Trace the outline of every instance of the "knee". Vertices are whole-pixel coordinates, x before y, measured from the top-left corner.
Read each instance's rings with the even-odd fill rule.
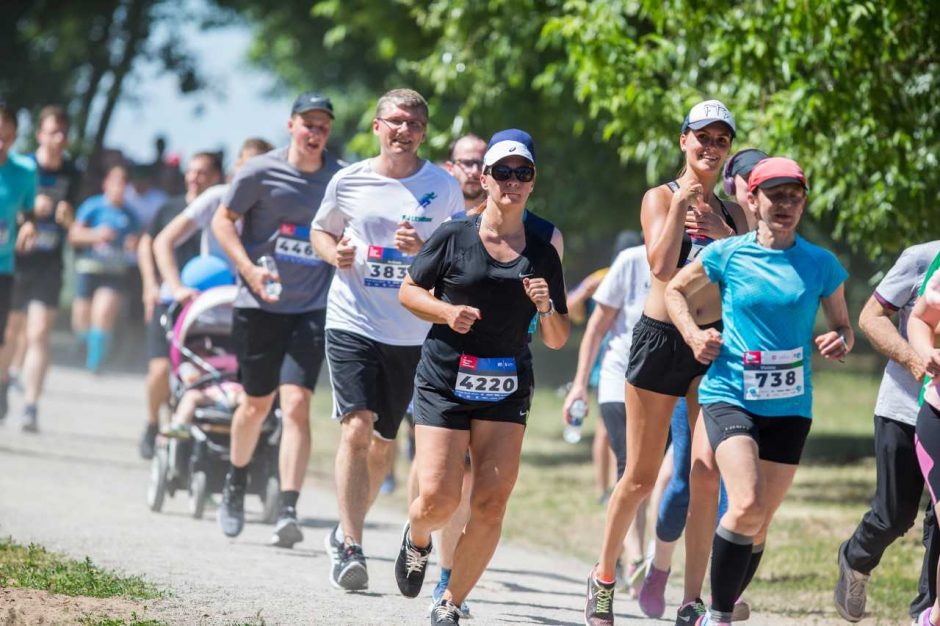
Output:
[[[431,520],[435,522],[442,523],[451,517],[458,507],[460,502],[459,494],[451,494],[432,489],[425,492],[421,492],[416,502],[419,506],[419,513],[420,517],[426,520]]]
[[[627,466],[621,478],[618,482],[616,491],[613,497],[635,497],[644,498],[650,495],[654,489],[657,477],[657,472],[644,470]]]
[[[247,397],[241,406],[240,406],[243,418],[252,422],[262,422],[267,416],[270,411],[272,399],[268,397],[257,398]]]
[[[148,366],[148,373],[152,382],[162,382],[163,379],[167,379],[169,375],[170,369],[169,359],[163,358],[154,358],[149,361]]]
[[[371,446],[373,438],[373,423],[372,414],[368,412],[356,412],[346,416],[342,423],[342,433],[341,438],[343,445],[355,453],[366,454]]]
[[[308,399],[302,391],[282,392],[279,398],[279,403],[283,417],[285,420],[300,426],[307,426],[309,423],[309,404]]]
[[[480,493],[474,493],[471,500],[471,518],[476,522],[491,526],[501,526],[504,517],[506,512],[509,493],[504,493],[501,489],[488,492]]]
[[[748,536],[756,536],[765,525],[766,517],[766,508],[760,498],[755,495],[729,504],[726,516],[729,520],[729,530]]]
[[[712,468],[700,462],[696,462],[690,467],[689,481],[692,486],[691,490],[695,495],[707,495],[717,497],[720,487],[720,473],[716,468]]]

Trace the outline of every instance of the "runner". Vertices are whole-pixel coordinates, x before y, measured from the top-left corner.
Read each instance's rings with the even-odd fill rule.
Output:
[[[761,559],[770,522],[792,483],[811,424],[812,412],[811,354],[813,343],[824,358],[841,361],[854,345],[842,284],[848,275],[833,254],[802,239],[795,233],[807,201],[806,178],[796,162],[785,158],[767,158],[754,167],[749,180],[749,208],[758,220],[758,231],[717,243],[704,251],[698,261],[685,268],[667,285],[666,302],[671,317],[700,364],[713,362],[699,388],[704,423],[695,438],[705,433],[728,492],[728,508],[714,534],[711,570],[711,609],[695,621],[696,626],[731,624],[734,605],[752,579]],[[716,284],[722,296],[724,332],[697,324],[690,311],[690,298]],[[821,303],[830,331],[813,338],[813,326]]]
[[[16,141],[18,127],[15,112],[0,104],[0,340],[5,336],[8,315],[10,311],[14,280],[15,248],[23,245],[18,240],[17,226],[20,220],[33,211],[34,203],[37,191],[37,174],[34,162],[10,151]],[[6,393],[9,382],[7,377],[3,384],[2,404],[0,402],[0,423],[4,420],[8,411]],[[22,421],[23,430],[35,432],[36,428],[35,420]],[[32,235],[33,231],[25,234]],[[19,235],[24,236],[22,230]]]
[[[175,301],[186,302],[194,295],[194,291],[183,285],[180,278],[180,268],[177,264],[174,249],[188,241],[200,230],[199,247],[201,256],[212,255],[231,263],[209,227],[213,216],[221,203],[230,186],[227,182],[210,187],[202,193],[168,224],[160,232],[153,241],[153,252],[157,267]],[[252,138],[246,140],[241,147],[238,159],[232,169],[232,175],[236,174],[248,159],[273,150],[273,146],[262,139]]]
[[[483,166],[482,160],[486,149],[486,141],[473,134],[467,134],[458,138],[452,143],[448,159],[444,164],[444,169],[458,181],[463,196],[464,210],[468,212],[480,205],[485,200],[485,191],[480,183]]]
[[[69,231],[69,242],[76,250],[76,274],[75,297],[72,303],[72,316],[73,328],[80,340],[86,344],[86,368],[93,373],[99,372],[108,354],[116,318],[119,312],[128,264],[128,254],[136,249],[140,228],[135,216],[124,204],[124,195],[128,182],[128,170],[123,164],[109,168],[102,184],[104,193],[86,199],[79,208]]]
[[[296,97],[287,126],[291,137],[290,146],[250,159],[235,176],[212,221],[212,231],[241,276],[239,294],[236,300],[233,331],[240,380],[247,395],[233,417],[231,440],[231,462],[217,519],[226,537],[238,536],[244,527],[244,499],[249,467],[262,425],[271,410],[276,391],[284,418],[280,447],[280,509],[271,544],[289,548],[304,538],[297,521],[296,506],[310,457],[309,405],[323,359],[323,332],[327,292],[333,269],[316,255],[309,241],[309,226],[328,183],[341,166],[326,149],[333,118],[333,106],[327,97],[308,91]],[[276,258],[276,273],[255,264],[262,255]],[[240,234],[236,227],[240,219],[244,225]]]
[[[334,461],[340,521],[324,539],[331,561],[330,580],[336,588],[359,591],[368,587],[368,575],[362,542],[364,520],[391,465],[394,442],[412,394],[415,368],[430,325],[410,315],[398,301],[398,289],[414,256],[435,229],[463,206],[463,197],[456,180],[434,164],[418,157],[418,150],[426,137],[428,110],[423,96],[409,89],[395,89],[383,95],[377,103],[372,129],[380,144],[380,155],[343,168],[330,183],[312,226],[312,240],[319,255],[338,268],[329,292],[326,328],[327,355],[334,398],[334,418],[341,423],[341,438]]]
[[[916,518],[924,485],[924,478],[917,463],[915,451],[915,431],[918,410],[917,399],[925,369],[924,361],[906,340],[908,321],[930,263],[940,252],[940,239],[907,248],[881,281],[860,315],[859,324],[874,348],[889,359],[882,379],[874,412],[874,443],[876,463],[876,488],[870,506],[852,536],[839,547],[839,576],[834,595],[836,608],[843,618],[856,623],[865,615],[866,587],[872,570],[876,568],[888,546],[910,529]],[[936,517],[928,512],[924,520],[924,532],[927,543],[918,596],[910,605],[910,615],[916,619],[937,595],[930,554],[938,549]],[[890,319],[897,313],[899,318],[897,328]]]
[[[936,329],[940,326],[940,273],[936,272],[940,262],[939,254],[931,264],[908,324],[908,332],[911,344],[925,364],[925,371],[928,376],[921,390],[921,405],[917,420],[915,441],[918,460],[930,493],[932,506],[937,507],[937,495],[940,491],[940,481],[937,474],[937,460],[940,456],[940,393],[937,388],[940,383],[940,351],[937,347]],[[920,613],[915,622],[917,626],[937,626],[940,622],[940,600],[934,598],[932,603]],[[934,577],[940,577],[940,567],[935,562],[934,569],[928,574]]]
[[[148,412],[146,425],[139,443],[139,453],[144,460],[152,458],[159,425],[160,408],[169,402],[170,395],[169,380],[170,369],[169,344],[161,320],[173,298],[169,285],[162,281],[156,268],[153,256],[153,240],[163,228],[209,187],[218,184],[222,178],[222,167],[218,154],[209,152],[199,152],[190,159],[185,175],[186,193],[170,199],[161,207],[139,240],[137,259],[143,288],[144,320],[147,324],[147,354],[148,358],[147,397]],[[192,240],[176,248],[175,253],[177,266],[181,267],[200,252],[198,240]]]
[[[748,181],[750,173],[759,162],[768,157],[767,153],[755,148],[746,148],[737,152],[726,161],[723,171],[722,182],[723,190],[729,198],[733,199],[742,207],[747,206],[748,186]],[[754,230],[757,226],[755,219],[749,212],[745,211],[745,215],[748,222],[748,230]]]
[[[488,194],[483,214],[448,223],[434,234],[411,265],[400,293],[401,302],[418,317],[435,323],[423,347],[415,382],[415,410],[419,495],[411,505],[395,570],[399,591],[411,598],[420,593],[431,549],[431,532],[445,524],[460,502],[465,450],[470,449],[474,476],[470,519],[457,547],[449,583],[431,617],[432,625],[458,624],[460,605],[484,571],[499,541],[502,520],[518,471],[521,445],[534,383],[528,346],[528,328],[533,314],[539,313],[539,333],[548,348],[560,349],[570,333],[560,258],[554,248],[539,238],[532,226],[523,222],[524,207],[533,188],[536,173],[534,147],[529,134],[513,129],[494,134],[484,158],[482,183]]]
[[[722,202],[714,193],[723,160],[730,150],[736,132],[733,115],[719,101],[711,100],[696,104],[682,123],[679,145],[685,156],[685,166],[677,181],[648,190],[643,199],[641,218],[651,270],[651,287],[641,317],[634,329],[626,378],[627,445],[626,468],[609,501],[603,545],[599,561],[589,578],[585,620],[590,626],[612,624],[616,561],[627,530],[640,504],[653,490],[666,448],[669,420],[679,397],[686,396],[690,421],[698,416],[697,385],[707,366],[697,362],[674,326],[669,322],[664,299],[665,286],[678,270],[694,259],[713,240],[726,238],[745,231],[747,223],[740,206]],[[720,325],[720,301],[716,288],[697,294],[693,308],[700,322],[714,326]]]
[[[38,177],[37,197],[32,219],[38,235],[30,249],[17,253],[11,306],[5,340],[0,351],[0,416],[7,413],[12,361],[21,344],[25,342],[25,360],[21,374],[25,384],[25,405],[19,422],[28,430],[37,430],[37,405],[49,359],[49,335],[55,319],[62,282],[63,261],[62,256],[63,242],[73,218],[79,190],[79,170],[65,154],[68,141],[69,119],[62,106],[46,106],[40,112],[36,131],[37,152],[29,156],[36,168]]]

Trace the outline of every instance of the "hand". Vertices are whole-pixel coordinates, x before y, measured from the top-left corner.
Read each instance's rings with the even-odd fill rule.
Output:
[[[37,231],[35,225],[31,222],[25,222],[19,227],[15,244],[15,248],[16,252],[21,253],[30,251],[34,247],[37,237]]]
[[[586,388],[580,385],[571,384],[572,385],[567,394],[563,404],[562,415],[563,421],[567,424],[571,424],[570,408],[578,399],[584,402],[586,406],[589,406],[588,397]]]
[[[172,293],[174,300],[182,304],[187,302],[199,294],[197,290],[181,285],[173,288]]]
[[[113,229],[106,226],[98,226],[94,231],[98,239],[98,243],[108,243],[116,239],[118,233]]]
[[[709,207],[705,210],[701,210],[697,208],[691,208],[687,211],[685,219],[685,226],[686,230],[690,236],[701,236],[708,237],[712,239],[723,239],[734,235],[735,233],[722,218]]]
[[[342,269],[351,267],[355,261],[356,251],[356,247],[350,243],[350,238],[347,236],[343,236],[337,244],[335,258],[335,264],[337,268]]]
[[[33,213],[37,218],[44,219],[52,215],[53,211],[53,198],[45,194],[37,194],[34,200]]]
[[[55,218],[56,223],[65,228],[69,228],[74,221],[74,213],[72,205],[65,201],[61,201],[56,205]]]
[[[547,281],[543,278],[523,278],[523,286],[528,297],[535,304],[536,308],[539,313],[546,313],[550,310],[551,304],[549,301],[550,297]]]
[[[721,333],[717,330],[713,328],[700,329],[691,336],[688,342],[697,361],[704,364],[708,364],[715,360],[719,355],[723,340]]]
[[[423,244],[423,242],[418,235],[416,229],[407,221],[401,221],[395,233],[395,244],[398,250],[409,255],[414,255],[419,252]]]
[[[279,297],[272,296],[267,293],[266,284],[272,281],[279,282],[279,275],[271,272],[266,269],[254,264],[250,264],[240,270],[242,276],[246,285],[264,302],[269,303],[274,303],[279,301]]]
[[[704,190],[702,185],[691,173],[687,173],[683,178],[679,180],[679,188],[674,194],[683,208],[703,208],[704,204]]]
[[[827,333],[817,336],[814,341],[821,355],[826,359],[843,361],[849,350],[841,334],[836,331],[829,331]]]
[[[930,355],[925,364],[925,371],[933,378],[940,376],[940,349],[936,348],[932,350]]]
[[[447,325],[456,332],[460,334],[467,334],[476,320],[482,319],[481,313],[477,308],[464,305],[453,305],[449,310],[447,314]]]
[[[142,292],[142,299],[144,310],[144,321],[149,323],[152,319],[156,304],[159,302],[160,296],[160,290],[158,285],[149,283],[143,285]]]
[[[917,381],[921,382],[926,374],[927,361],[915,353],[909,358],[905,364],[906,367]]]

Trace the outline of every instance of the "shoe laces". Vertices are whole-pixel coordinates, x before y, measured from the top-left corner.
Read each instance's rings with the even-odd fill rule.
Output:
[[[459,609],[456,605],[449,601],[444,600],[435,606],[434,611],[434,616],[436,621],[451,621],[455,623],[459,623]]]
[[[868,580],[867,578],[863,578],[849,577],[848,584],[848,594],[855,599],[865,594]]]
[[[405,550],[406,548],[406,574],[410,576],[413,573],[422,571],[425,567],[430,555],[430,550],[424,553],[410,544],[410,542],[406,542]]]
[[[345,544],[344,553],[346,560],[364,560],[364,557],[362,547],[358,544],[353,543]]]
[[[595,613],[610,613],[612,610],[612,603],[614,594],[614,590],[597,585],[597,589],[594,595]]]

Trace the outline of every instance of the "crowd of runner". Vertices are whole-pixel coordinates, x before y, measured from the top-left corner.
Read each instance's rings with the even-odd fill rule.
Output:
[[[111,346],[129,268],[137,264],[147,333],[147,424],[139,446],[142,457],[152,457],[160,435],[182,426],[160,416],[170,397],[170,344],[162,321],[170,308],[197,295],[181,276],[192,258],[214,258],[238,277],[232,335],[238,371],[228,470],[217,517],[221,532],[233,538],[243,531],[252,457],[275,402],[281,418],[278,508],[271,543],[288,549],[304,539],[296,511],[309,460],[311,398],[325,359],[341,435],[334,462],[339,521],[324,538],[333,586],[348,591],[367,590],[371,574],[362,548],[366,517],[393,465],[399,428],[407,417],[415,439],[408,513],[393,574],[403,596],[419,597],[433,550],[441,575],[431,594],[430,623],[451,626],[470,616],[468,597],[497,549],[506,508],[519,470],[522,443],[535,386],[531,341],[560,350],[570,337],[569,313],[588,318],[574,379],[561,408],[564,421],[574,423],[595,386],[602,420],[594,448],[599,494],[608,514],[596,564],[587,579],[586,625],[613,625],[617,581],[651,619],[663,617],[674,548],[685,533],[685,575],[676,626],[724,625],[749,619],[752,607],[743,597],[766,551],[771,522],[793,481],[812,422],[813,355],[842,362],[856,343],[843,288],[848,274],[833,254],[796,234],[811,188],[799,163],[755,149],[732,150],[738,131],[733,114],[715,99],[695,104],[677,130],[684,166],[674,181],[647,190],[641,208],[642,233],[620,236],[610,267],[566,295],[560,229],[526,208],[538,173],[535,140],[522,129],[504,129],[486,140],[471,134],[456,138],[442,167],[418,156],[427,135],[428,105],[418,92],[396,88],[377,100],[372,127],[380,152],[348,166],[326,149],[335,112],[329,98],[311,91],[296,97],[288,118],[289,144],[277,149],[258,137],[246,140],[228,178],[217,153],[196,152],[186,165],[184,193],[169,198],[130,183],[134,168],[118,162],[102,173],[101,193],[80,199],[80,172],[67,153],[69,118],[60,107],[45,107],[37,117],[34,154],[16,154],[17,116],[0,106],[0,421],[7,416],[9,387],[20,380],[26,400],[19,423],[25,432],[38,432],[38,408],[65,271],[65,245],[75,250],[72,325],[90,371],[100,371]],[[934,505],[940,485],[940,395],[931,378],[940,374],[936,334],[940,321],[940,240],[907,248],[867,301],[858,323],[876,349],[889,359],[874,411],[877,481],[871,509],[837,554],[836,610],[849,622],[863,618],[869,577],[889,545],[913,526],[925,482]],[[919,626],[940,625],[936,595],[939,547],[934,507],[928,506],[924,522],[925,550],[920,586],[909,612]],[[654,547],[647,555],[643,540],[647,502],[656,514]],[[608,456],[615,458],[616,486],[607,491]],[[700,599],[710,561],[710,599]],[[826,329],[816,332],[817,310],[822,309]],[[176,412],[193,412],[196,396]]]

